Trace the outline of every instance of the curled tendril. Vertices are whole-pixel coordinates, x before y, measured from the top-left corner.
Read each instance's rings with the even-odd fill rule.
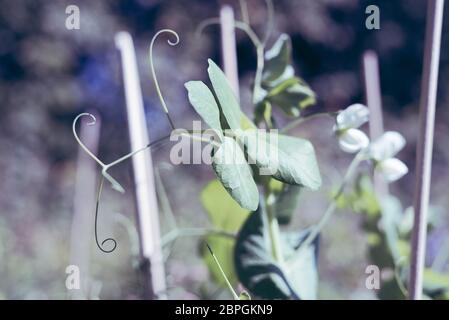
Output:
[[[109,253],[113,252],[116,248],[117,247],[117,243],[115,239],[111,238],[107,238],[103,240],[100,245],[98,238],[98,217],[100,200],[103,187],[104,180],[104,176],[102,174],[99,187],[96,201],[95,218],[95,228],[94,226],[95,239],[97,246],[101,251],[105,253]],[[104,243],[112,241],[113,245],[111,249],[104,249]]]
[[[84,144],[79,137],[76,131],[76,125],[79,119],[84,116],[87,116],[91,118],[91,121],[86,124],[89,125],[93,125],[96,123],[96,119],[94,115],[90,113],[81,113],[75,118],[73,122],[72,127],[73,134],[77,142],[87,154],[99,164],[102,168],[102,173],[105,178],[111,183],[113,188],[119,192],[124,193],[124,189],[112,176],[107,173],[107,171],[112,165],[116,164],[115,162],[111,164],[107,165],[97,158]]]
[[[72,126],[73,134],[76,140],[83,150],[102,167],[100,184],[97,195],[95,213],[95,239],[97,247],[104,253],[111,253],[116,249],[117,243],[115,239],[111,238],[107,238],[100,242],[98,239],[98,219],[100,200],[105,178],[112,184],[112,188],[123,193],[124,191],[123,187],[107,172],[108,169],[130,158],[134,155],[155,145],[156,145],[169,138],[170,136],[168,135],[156,140],[141,148],[129,153],[114,161],[108,164],[104,163],[95,156],[84,144],[79,137],[76,131],[76,125],[79,119],[85,116],[90,117],[91,121],[86,124],[88,125],[92,125],[96,124],[96,119],[94,115],[89,113],[80,113],[74,120]],[[112,242],[112,249],[105,249],[104,246],[107,242]]]
[[[149,50],[149,56],[151,72],[158,96],[169,122],[172,129],[176,129],[171,118],[165,101],[160,88],[157,78],[154,66],[153,52],[154,44],[156,40],[160,35],[164,33],[168,33],[175,37],[175,41],[167,40],[167,43],[172,46],[178,45],[180,39],[178,33],[173,30],[169,29],[161,29],[152,38]]]
[[[87,113],[80,113],[74,120],[72,124],[72,128],[73,134],[77,142],[87,154],[99,164],[102,166],[106,165],[94,155],[84,144],[79,137],[76,131],[76,125],[79,119],[84,116],[87,116],[91,118],[91,121],[86,124],[89,125],[94,125],[96,122],[96,118],[93,114]]]

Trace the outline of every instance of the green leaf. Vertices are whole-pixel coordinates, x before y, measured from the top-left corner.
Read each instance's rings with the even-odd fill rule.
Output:
[[[317,290],[317,268],[318,238],[308,247],[298,253],[297,250],[309,233],[309,231],[285,234],[281,235],[282,249],[285,259],[285,265],[281,266],[273,259],[268,241],[266,217],[262,203],[257,211],[253,212],[242,227],[237,239],[234,258],[237,273],[240,281],[252,294],[263,299],[315,299]]]
[[[282,76],[285,70],[290,63],[291,57],[291,42],[290,37],[286,34],[281,34],[277,41],[275,43],[272,48],[265,53],[265,63],[263,75],[263,81],[273,81]]]
[[[245,158],[243,151],[234,139],[228,137],[224,137],[223,143],[213,155],[213,161],[212,166],[217,176],[225,188],[241,207],[253,211],[257,209],[259,198],[259,192],[256,184],[253,178],[251,169]]]
[[[321,184],[321,178],[313,146],[308,140],[281,135],[269,132],[262,132],[254,130],[246,130],[240,137],[246,147],[249,158],[254,160],[259,168],[265,171],[260,174],[270,173],[273,177],[285,183],[304,186],[314,190],[318,189]]]
[[[210,59],[208,59],[209,64],[208,73],[215,93],[217,97],[223,114],[228,124],[230,129],[236,130],[241,128],[242,114],[239,104],[235,95],[225,75],[221,69]]]
[[[300,115],[300,110],[304,109],[312,105],[316,102],[315,94],[308,85],[298,78],[294,77],[286,80],[270,90],[266,98],[271,102],[282,109],[287,115],[296,117]]]
[[[201,200],[214,228],[229,232],[238,232],[249,214],[249,211],[242,208],[235,201],[227,192],[219,181],[215,179],[208,184],[203,190],[201,194]],[[222,268],[232,285],[237,285],[237,280],[233,260],[233,256],[235,240],[227,237],[215,236],[208,236],[204,238],[214,249],[214,253],[221,262]],[[203,251],[203,258],[215,282],[219,285],[223,287],[227,286],[211,255],[207,251]]]
[[[288,35],[282,34],[270,50],[265,53],[265,62],[262,79],[262,86],[265,91],[265,97],[261,97],[261,100],[268,100],[273,104],[280,108],[285,113],[290,116],[297,117],[300,115],[300,110],[308,107],[316,103],[315,93],[311,89],[303,80],[295,76],[294,68],[291,64],[291,41]]]
[[[219,108],[216,102],[215,98],[213,94],[210,90],[203,82],[199,81],[190,81],[184,84],[188,92],[189,101],[196,111],[207,124],[219,134],[222,136],[222,129],[220,123],[220,115]]]

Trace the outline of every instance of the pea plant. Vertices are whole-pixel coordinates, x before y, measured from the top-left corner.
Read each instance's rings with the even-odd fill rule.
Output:
[[[200,198],[214,228],[214,232],[204,234],[201,241],[207,242],[209,250],[204,250],[204,259],[217,285],[229,287],[235,299],[254,297],[265,299],[317,299],[319,237],[324,227],[338,208],[351,208],[366,215],[365,231],[378,236],[394,269],[399,270],[400,255],[398,244],[401,237],[395,232],[388,232],[390,224],[380,229],[377,223],[384,212],[370,186],[372,172],[380,175],[389,183],[399,179],[409,171],[405,164],[394,156],[405,146],[405,139],[398,132],[387,132],[372,142],[360,128],[369,121],[369,109],[361,104],[355,104],[336,112],[312,113],[303,111],[313,108],[316,103],[316,95],[310,86],[296,74],[292,61],[292,46],[290,36],[282,33],[269,48],[270,31],[262,40],[254,31],[244,13],[242,21],[235,21],[235,27],[247,34],[254,45],[257,56],[257,65],[252,88],[251,113],[245,114],[224,73],[216,63],[209,58],[207,72],[211,85],[198,80],[184,83],[190,103],[210,130],[181,130],[175,126],[157,80],[152,58],[155,39],[164,33],[177,38],[173,45],[180,39],[175,31],[167,29],[159,31],[153,38],[150,48],[150,64],[158,95],[173,130],[172,135],[203,142],[209,149],[212,169],[217,177],[202,190]],[[316,224],[304,230],[286,231],[282,228],[288,224],[300,205],[299,198],[302,189],[318,190],[323,185],[313,143],[306,139],[288,134],[295,128],[315,117],[330,117],[334,124],[330,130],[342,151],[351,154],[353,158],[340,183],[330,197],[328,206]],[[114,189],[123,192],[123,187],[107,172],[110,168],[161,141],[156,141],[109,164],[104,164],[84,146],[76,134],[75,125],[79,118],[88,114],[81,114],[73,121],[73,132],[79,144],[102,168],[102,177],[109,181]],[[96,237],[98,247],[105,253],[115,250],[116,242],[110,238],[100,243]],[[236,294],[233,289],[238,282],[250,293]],[[374,263],[381,265],[375,252],[379,248],[373,245],[370,253]],[[279,127],[279,112],[289,119],[287,126]],[[218,20],[211,19],[201,25],[200,30]],[[113,241],[113,248],[108,250],[103,247],[107,241]],[[402,281],[398,276],[394,285],[401,287]],[[271,21],[272,11],[271,2],[267,2]],[[162,244],[170,242],[163,237]],[[103,185],[102,178],[98,200]]]

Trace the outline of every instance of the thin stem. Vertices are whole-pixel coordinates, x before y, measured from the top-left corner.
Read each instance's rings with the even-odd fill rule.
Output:
[[[283,128],[280,131],[280,133],[285,133],[293,129],[304,122],[310,120],[321,117],[335,117],[336,113],[337,112],[321,112],[319,113],[311,114],[311,115],[299,118],[293,121],[288,124]]]
[[[244,23],[244,22],[239,21],[235,21],[235,27],[245,32],[252,42],[255,47],[263,46],[263,45],[259,38],[253,30],[249,25]]]
[[[165,246],[181,237],[193,237],[214,236],[224,237],[226,238],[235,239],[236,234],[234,233],[219,229],[195,228],[177,228],[172,230],[166,234],[162,237],[161,242],[162,246]]]
[[[164,33],[168,33],[175,36],[175,40],[173,43],[169,38],[167,41],[169,45],[174,46],[179,43],[179,35],[174,31],[170,29],[162,29],[157,32],[153,37],[151,41],[149,52],[149,56],[151,72],[159,99],[165,112],[171,127],[174,131],[175,127],[171,118],[165,101],[160,88],[157,78],[154,66],[153,49],[155,41],[160,34]]]
[[[342,194],[347,184],[350,180],[355,172],[358,166],[363,159],[363,150],[356,155],[350,164],[348,168],[341,184],[337,192],[320,220],[317,224],[312,230],[304,241],[298,249],[298,251],[303,250],[309,246],[315,239],[319,233],[327,223],[337,207],[336,202]]]
[[[184,132],[180,132],[179,135],[187,137],[193,140],[208,143],[209,143],[215,146],[214,147],[218,148],[222,145],[212,139],[205,137],[202,135],[188,134],[190,133]]]
[[[158,139],[150,143],[146,146],[129,153],[126,155],[106,165],[103,165],[102,173],[105,178],[111,182],[113,188],[122,193],[126,192],[125,191],[123,187],[111,176],[109,174],[107,171],[108,170],[112,167],[130,158],[138,153],[143,151],[169,138],[171,136],[165,136],[163,137]]]
[[[148,145],[136,150],[131,152],[112,162],[106,165],[107,168],[110,169],[109,168],[118,164],[140,152],[141,152],[165,140],[171,137],[169,136],[171,135],[167,135],[152,142],[148,144]]]
[[[270,191],[265,199],[266,207],[266,211],[268,227],[268,234],[270,239],[272,254],[273,258],[282,266],[284,263],[284,259],[281,246],[279,226],[277,219],[273,210],[273,205],[275,200],[273,195]]]
[[[220,264],[217,258],[213,252],[210,246],[206,243],[208,249],[219,269],[222,275],[225,280],[228,287],[235,300],[239,300],[239,297],[233,288],[225,273]]]
[[[254,83],[253,94],[253,104],[255,105],[260,102],[263,96],[261,92],[262,90],[262,80],[264,64],[264,47],[262,44],[256,47],[257,59],[257,66]]]

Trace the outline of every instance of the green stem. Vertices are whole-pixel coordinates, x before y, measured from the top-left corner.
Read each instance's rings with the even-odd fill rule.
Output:
[[[260,97],[261,99],[262,95],[260,92],[262,89],[262,79],[264,64],[264,46],[261,44],[256,47],[257,55],[257,67],[254,84],[253,95],[253,104],[255,105],[260,102]]]
[[[271,246],[272,256],[280,265],[284,265],[284,259],[281,246],[279,225],[273,209],[274,200],[274,196],[271,192],[267,192],[268,195],[265,200],[266,213],[267,221],[268,233]]]
[[[161,244],[163,247],[181,237],[193,237],[212,236],[227,237],[225,238],[235,239],[236,235],[234,233],[223,230],[217,229],[195,228],[176,228],[164,235],[161,240]]]

